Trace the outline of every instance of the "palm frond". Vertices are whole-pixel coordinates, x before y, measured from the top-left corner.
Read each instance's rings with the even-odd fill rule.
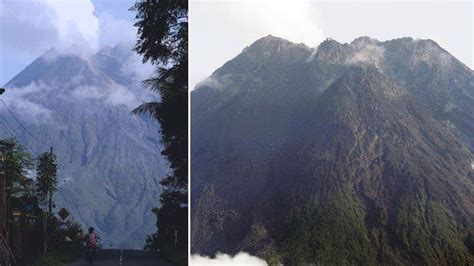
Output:
[[[149,115],[152,117],[157,117],[159,113],[159,110],[161,106],[161,103],[157,102],[148,102],[144,103],[139,106],[132,111],[135,114],[144,114]]]

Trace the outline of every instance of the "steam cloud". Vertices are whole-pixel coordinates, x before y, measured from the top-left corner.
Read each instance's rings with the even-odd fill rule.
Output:
[[[375,65],[376,67],[380,69],[382,67],[385,54],[385,49],[382,47],[375,44],[368,44],[358,51],[351,57],[346,61],[346,64],[358,64],[362,63]]]
[[[134,43],[136,31],[131,21],[115,17],[108,11],[97,12],[92,0],[36,0],[32,1],[2,0],[0,4],[0,18],[2,22],[0,26],[1,36],[0,50],[4,57],[0,66],[1,73],[0,82],[5,83],[29,63],[50,48],[55,47],[58,52],[80,54],[94,54],[104,45],[114,46],[119,43]]]
[[[197,84],[196,83],[195,89],[196,89],[203,86],[208,86],[210,87],[219,89],[223,87],[222,86],[220,82],[216,79],[212,77],[207,77],[209,78],[206,78]]]
[[[21,39],[30,40],[22,44],[27,48],[43,51],[53,46],[60,47],[67,47],[73,44],[90,49],[95,50],[98,48],[99,35],[99,23],[98,19],[94,14],[95,7],[90,0],[72,0],[68,1],[48,0],[29,1],[26,3],[22,1],[3,0],[2,3],[2,11],[0,15],[3,23],[2,32],[5,28],[5,34],[2,34],[2,38],[7,38],[2,42],[12,46],[21,43]],[[40,48],[31,47],[31,43],[39,44]]]
[[[218,253],[215,258],[213,258],[197,255],[191,255],[190,260],[190,265],[193,266],[238,266],[242,265],[251,266],[266,266],[267,264],[265,261],[257,257],[249,255],[249,254],[241,252],[236,255],[232,257],[226,254]]]

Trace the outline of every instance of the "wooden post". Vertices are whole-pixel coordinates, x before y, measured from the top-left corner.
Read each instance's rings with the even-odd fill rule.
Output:
[[[3,234],[4,228],[6,224],[5,222],[7,217],[6,212],[6,207],[5,188],[6,184],[5,167],[5,156],[3,142],[0,148],[0,228],[1,232],[0,233]]]
[[[5,249],[0,251],[0,253],[5,253],[9,257],[8,259],[16,266],[16,261],[13,253],[9,245],[9,237],[8,214],[8,208],[7,185],[8,187],[6,172],[7,149],[12,145],[0,140],[0,202],[0,249]],[[7,259],[6,257],[1,259]]]
[[[49,190],[48,193],[48,198],[49,202],[48,204],[49,218],[53,217],[52,216],[52,194]],[[53,147],[50,147],[50,154],[49,154],[51,161],[53,157]]]

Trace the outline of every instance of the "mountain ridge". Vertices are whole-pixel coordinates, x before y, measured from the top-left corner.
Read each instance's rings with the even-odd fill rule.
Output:
[[[72,217],[86,227],[94,226],[102,238],[104,247],[127,248],[142,248],[147,234],[153,233],[155,229],[155,219],[151,209],[158,206],[161,189],[158,181],[168,173],[168,162],[160,155],[161,147],[159,135],[159,124],[148,118],[134,115],[130,112],[143,101],[149,100],[152,96],[143,89],[135,73],[127,72],[126,63],[135,64],[132,49],[128,50],[123,47],[115,47],[107,57],[100,52],[96,54],[85,54],[80,51],[64,51],[53,49],[47,51],[6,84],[9,91],[5,95],[5,101],[21,120],[37,138],[52,146],[58,158],[58,191],[55,198],[57,208],[64,207],[70,211]],[[1,116],[9,121],[19,135],[22,143],[38,152],[48,148],[30,137],[8,114],[2,111]]]
[[[471,100],[461,97],[465,92],[472,93],[473,71],[464,67],[456,60],[444,57],[430,41],[417,41],[407,38],[381,43],[368,37],[361,37],[346,45],[329,39],[313,51],[287,45],[291,51],[273,58],[261,50],[259,54],[245,55],[253,52],[247,48],[234,59],[224,65],[225,71],[216,70],[210,79],[192,92],[192,166],[193,179],[192,202],[192,252],[213,256],[217,251],[234,254],[242,250],[266,259],[276,258],[286,264],[316,263],[325,264],[433,264],[469,263],[474,260],[463,240],[473,228],[473,169],[469,166],[473,156],[472,139],[459,137],[472,131],[466,125],[474,125],[469,118]],[[461,115],[457,121],[439,107],[451,102]],[[416,60],[410,60],[412,54],[421,54]],[[270,52],[278,45],[270,45]]]

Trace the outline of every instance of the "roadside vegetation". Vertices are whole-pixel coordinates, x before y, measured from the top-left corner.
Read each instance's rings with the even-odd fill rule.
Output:
[[[72,220],[64,221],[54,212],[55,207],[53,197],[57,187],[57,170],[56,157],[52,150],[38,155],[36,159],[21,143],[14,139],[6,139],[0,141],[4,155],[3,169],[5,174],[1,178],[5,180],[6,187],[7,225],[8,235],[6,241],[11,252],[8,262],[14,265],[61,265],[72,260],[80,255],[82,248],[82,229],[80,225]],[[0,265],[8,264],[4,261],[0,261]]]

